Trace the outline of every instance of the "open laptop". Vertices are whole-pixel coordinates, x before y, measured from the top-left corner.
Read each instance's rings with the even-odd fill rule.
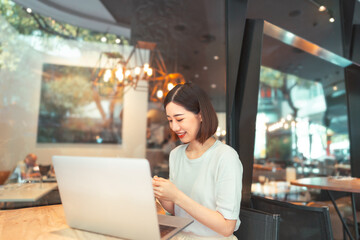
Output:
[[[62,156],[53,156],[53,163],[58,184],[60,195],[65,213],[67,224],[71,227],[89,231],[127,239],[169,239],[177,233],[193,222],[193,220],[184,218],[164,215],[157,215],[156,206],[152,186],[152,182],[149,164],[146,159],[122,158],[86,157]],[[165,226],[162,234],[160,233],[159,225]]]

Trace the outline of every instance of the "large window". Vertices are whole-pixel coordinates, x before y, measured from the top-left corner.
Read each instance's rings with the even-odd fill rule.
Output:
[[[276,53],[264,56],[260,74],[260,81],[254,157],[253,187],[252,191],[256,194],[276,196],[282,198],[294,191],[297,198],[300,193],[304,195],[303,189],[290,190],[290,181],[298,178],[312,176],[350,176],[349,145],[346,98],[343,69],[268,37],[264,36],[264,53],[269,53],[271,49],[293,53],[288,57],[294,60],[290,63],[285,59],[276,59]],[[277,184],[284,185],[279,196],[270,191],[277,189]],[[270,190],[266,192],[266,188],[259,188],[265,181]]]
[[[166,1],[150,4],[145,1],[107,1],[103,3],[91,2],[85,10],[75,0],[72,6],[69,2],[53,4],[43,2],[29,3],[25,1],[19,1],[22,5],[9,0],[1,0],[0,7],[0,169],[3,183],[9,173],[30,153],[36,154],[38,158],[37,162],[42,166],[50,166],[52,156],[59,155],[148,158],[153,173],[168,178],[168,154],[180,141],[170,132],[162,105],[162,101],[167,92],[176,84],[186,82],[194,82],[201,86],[209,95],[219,116],[220,124],[216,136],[223,140],[226,133],[225,118],[225,3],[217,1]]]

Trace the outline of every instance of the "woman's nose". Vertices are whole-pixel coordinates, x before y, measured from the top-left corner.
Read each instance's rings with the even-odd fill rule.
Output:
[[[172,124],[172,130],[175,132],[179,130],[180,130],[180,128],[179,124],[175,121],[173,121]]]

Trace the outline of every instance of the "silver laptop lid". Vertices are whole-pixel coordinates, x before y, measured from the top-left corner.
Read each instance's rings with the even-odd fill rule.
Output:
[[[160,239],[156,209],[152,187],[151,177],[149,164],[146,159],[89,157],[57,156],[53,156],[53,161],[61,198],[63,205],[67,222],[69,226],[93,232],[100,233],[130,239]]]

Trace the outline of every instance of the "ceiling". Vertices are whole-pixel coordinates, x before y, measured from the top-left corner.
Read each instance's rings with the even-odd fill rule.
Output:
[[[181,1],[175,0],[74,0],[40,0],[36,1],[16,0],[16,2],[31,8],[36,12],[79,26],[102,32],[109,32],[129,38],[131,45],[139,41],[157,42],[157,48],[162,52],[169,72],[177,71],[182,73],[187,81],[194,81],[203,87],[210,95],[217,111],[225,111],[226,42],[225,35],[225,6],[224,1],[212,0],[185,0]],[[342,34],[339,7],[339,0],[248,0],[247,18],[262,19],[289,31],[338,55],[343,55]],[[336,66],[298,49],[292,47],[265,35],[263,41],[263,49],[262,64],[280,71],[297,75],[306,79],[317,81],[323,84],[326,95],[331,97],[333,93],[333,86],[337,85],[339,92],[344,90],[344,77],[343,68]],[[353,24],[360,24],[360,1],[357,0]],[[318,1],[328,7],[329,12],[318,12]],[[328,22],[331,14],[335,19],[334,23]]]

